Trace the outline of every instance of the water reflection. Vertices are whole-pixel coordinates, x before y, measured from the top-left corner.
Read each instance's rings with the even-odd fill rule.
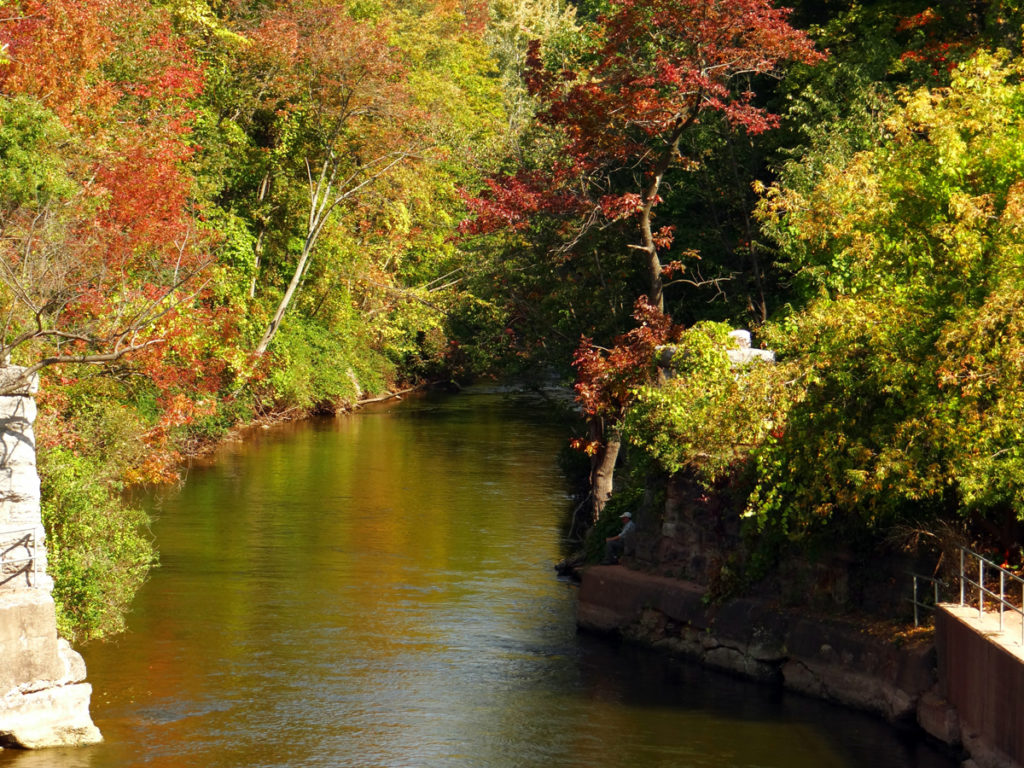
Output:
[[[1,768],[302,766],[551,767],[672,766],[815,768],[846,766],[950,768],[935,752],[904,743],[879,722],[575,634],[572,587],[553,578],[552,564],[560,557],[559,524],[567,502],[554,457],[566,436],[539,406],[485,393],[381,407],[356,416],[279,430],[228,449],[210,467],[195,471],[180,492],[155,500],[163,565],[140,593],[128,632],[114,644],[90,646],[85,653],[94,692],[93,716],[108,741],[89,749],[0,756]]]

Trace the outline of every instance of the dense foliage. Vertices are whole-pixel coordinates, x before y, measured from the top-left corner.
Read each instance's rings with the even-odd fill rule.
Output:
[[[839,514],[856,514],[872,525],[891,523],[903,516],[974,515],[1000,525],[1023,516],[1019,374],[1024,343],[1017,311],[1024,286],[1024,266],[1020,224],[1024,173],[1020,155],[1024,118],[1019,62],[981,52],[955,70],[948,88],[906,91],[882,121],[885,140],[873,149],[854,154],[845,165],[827,168],[813,188],[806,191],[781,185],[768,191],[761,211],[809,301],[805,308],[785,319],[774,334],[782,351],[801,359],[800,397],[788,415],[785,435],[762,455],[762,488],[751,510],[767,518],[789,509],[790,523],[805,525]]]
[[[671,162],[661,162],[664,140],[657,114],[694,115],[661,101],[680,83],[670,63],[705,38],[692,30],[681,43],[639,31],[661,12],[655,3],[606,3],[582,17],[591,42],[552,51],[534,46],[527,80],[542,104],[538,137],[562,150],[542,149],[492,179],[475,205],[471,232],[505,229],[541,260],[582,263],[597,253],[588,283],[598,299],[611,298],[611,326],[579,323],[584,342],[575,355],[581,406],[600,427],[575,442],[596,458],[609,451],[615,465],[623,437],[664,474],[684,473],[713,494],[726,482],[731,501],[747,497],[745,515],[768,540],[845,532],[884,538],[897,529],[961,531],[1011,554],[1019,550],[1017,522],[1024,519],[1020,465],[1019,331],[1015,317],[1023,265],[1017,241],[1021,82],[1018,61],[995,51],[1000,44],[1019,45],[1021,10],[1015,3],[982,3],[956,8],[908,2],[840,3],[799,7],[793,17],[818,23],[810,30],[828,56],[822,60],[791,38],[783,58],[800,60],[775,87],[756,79],[768,96],[753,102],[752,86],[721,81],[721,101],[682,132],[669,134]],[[659,349],[639,355],[633,334],[658,326],[645,314],[633,333],[621,335],[623,292],[646,297],[693,326],[671,344],[679,353],[660,378],[650,371]],[[738,368],[728,362],[726,328],[753,325],[778,354],[779,363]],[[780,130],[765,139],[766,122],[739,120],[733,110],[752,105],[783,112]],[[611,470],[593,468],[592,478],[599,514]],[[651,256],[646,278],[621,255],[630,249]],[[682,243],[682,262],[663,266],[657,255]],[[650,55],[643,78],[619,77]],[[704,4],[707,20],[727,4]],[[632,33],[616,37],[627,13]],[[614,340],[602,351],[594,336]],[[661,186],[671,168],[676,183]]]
[[[686,473],[710,491],[740,476],[754,529],[794,537],[840,527],[880,532],[894,525],[964,521],[1010,544],[1024,515],[1022,249],[1024,103],[1019,50],[1024,11],[1016,0],[934,4],[913,0],[797,2],[791,12],[765,0],[494,0],[490,3],[357,0],[0,0],[0,355],[41,374],[39,441],[46,523],[64,631],[82,638],[112,632],[154,557],[143,514],[122,504],[120,492],[130,484],[174,481],[182,459],[253,419],[348,407],[364,397],[411,383],[488,374],[575,379],[588,430],[574,442],[591,456],[596,515],[610,497],[620,441],[663,474]],[[728,328],[750,327],[779,354],[777,364],[737,367],[728,362]]]
[[[38,440],[52,568],[64,630],[81,638],[113,632],[153,557],[144,517],[119,501],[124,484],[174,481],[180,460],[240,423],[286,413],[333,410],[411,380],[429,380],[474,362],[449,343],[449,329],[466,316],[496,322],[464,288],[465,268],[450,235],[463,214],[459,188],[477,178],[506,143],[502,91],[484,34],[486,8],[438,4],[416,6],[298,0],[267,3],[194,0],[4,0],[0,10],[0,356],[42,375]]]

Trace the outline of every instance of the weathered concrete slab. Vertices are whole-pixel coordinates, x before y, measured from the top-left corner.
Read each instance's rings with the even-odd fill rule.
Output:
[[[0,710],[4,711],[0,722],[0,746],[33,749],[60,746],[80,746],[102,742],[102,736],[89,717],[88,712],[92,689],[86,682],[27,693],[12,692],[0,699]]]
[[[918,700],[935,685],[935,655],[929,643],[901,647],[888,638],[866,635],[856,626],[811,619],[797,612],[781,610],[762,600],[744,599],[713,607],[704,605],[705,590],[700,585],[614,566],[586,568],[582,575],[576,617],[581,628],[616,633],[638,641],[695,658],[702,663],[762,681],[780,683],[793,690],[871,712],[892,720],[915,720]]]
[[[833,663],[805,660],[798,657],[790,657],[783,665],[782,673],[786,687],[802,693],[879,715],[891,721],[898,721],[916,718],[916,704],[923,692],[915,690],[905,690],[895,685],[887,677],[856,669],[851,661],[844,663],[837,659]]]
[[[775,662],[782,660],[788,655],[786,645],[791,619],[765,605],[762,601],[739,599],[718,608],[714,613],[714,626],[716,634],[739,641],[747,654],[758,661]]]
[[[945,743],[955,746],[962,744],[959,719],[955,708],[935,692],[929,692],[923,696],[918,705],[917,711],[918,723],[924,731],[933,737]]]
[[[28,590],[23,592],[0,593],[0,689],[0,693],[42,680],[54,681],[63,677],[64,665],[59,659],[54,604],[49,594],[41,590]]]
[[[644,574],[617,566],[595,566],[587,569],[581,583],[577,611],[577,621],[580,626],[597,631],[610,631],[640,620],[643,610],[647,606],[653,607],[673,621],[688,624],[701,625],[705,618],[703,602],[705,590],[698,585],[674,579]]]

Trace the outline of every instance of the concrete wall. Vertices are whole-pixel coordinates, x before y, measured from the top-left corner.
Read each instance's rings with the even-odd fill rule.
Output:
[[[995,764],[1024,764],[1024,653],[1019,645],[1019,631],[1004,634],[977,620],[977,609],[955,606],[940,606],[935,621],[941,694],[957,711],[964,742],[973,753],[978,750],[992,751],[993,756],[988,762]]]
[[[0,390],[14,393],[0,396],[0,747],[33,748],[89,744],[102,740],[88,713],[92,687],[83,682],[86,676],[84,661],[57,633],[51,578],[46,573],[45,538],[40,509],[40,484],[37,471],[33,424],[37,413],[34,401],[35,381],[18,381],[21,369],[0,366]]]

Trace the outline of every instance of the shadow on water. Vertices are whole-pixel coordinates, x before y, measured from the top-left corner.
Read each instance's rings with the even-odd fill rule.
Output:
[[[689,734],[707,750],[702,759],[684,765],[773,766],[809,765],[868,766],[875,768],[953,768],[957,763],[946,749],[923,738],[919,732],[886,723],[879,718],[767,685],[756,684],[731,674],[712,670],[691,662],[603,637],[580,634],[582,676],[589,681],[590,696],[615,699],[622,708],[657,713],[671,712],[684,721],[697,721],[699,734]],[[722,761],[722,750],[734,752]]]

